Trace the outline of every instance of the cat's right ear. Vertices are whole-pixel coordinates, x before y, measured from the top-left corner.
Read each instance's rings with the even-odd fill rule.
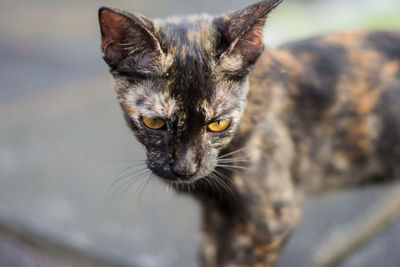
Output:
[[[124,73],[139,73],[144,74],[156,71],[160,59],[163,53],[159,42],[154,34],[154,26],[152,22],[143,16],[136,14],[132,14],[118,9],[114,9],[106,7],[99,8],[99,21],[101,33],[101,48],[103,53],[103,57],[112,70],[117,70]]]

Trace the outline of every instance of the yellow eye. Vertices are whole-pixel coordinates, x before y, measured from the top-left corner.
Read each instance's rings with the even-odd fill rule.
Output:
[[[155,117],[149,116],[143,116],[142,120],[145,125],[146,126],[151,129],[156,129],[154,130],[161,129],[165,124],[164,120]]]
[[[230,124],[230,120],[222,119],[224,120],[219,120],[211,123],[208,125],[208,129],[213,132],[219,132],[223,131],[228,128]]]

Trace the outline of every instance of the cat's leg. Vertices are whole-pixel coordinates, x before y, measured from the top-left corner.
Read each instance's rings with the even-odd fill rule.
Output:
[[[231,201],[221,204],[212,201],[204,202],[204,219],[203,232],[205,236],[203,252],[203,266],[274,266],[286,241],[297,224],[300,217],[300,212],[297,193],[293,185],[290,168],[292,160],[292,148],[285,138],[285,134],[279,133],[280,139],[272,145],[262,140],[269,137],[264,134],[262,138],[258,139],[259,143],[251,145],[251,151],[250,155],[252,164],[246,172],[231,173],[231,180],[235,194]],[[252,140],[257,140],[255,136]]]
[[[279,257],[282,249],[290,234],[297,224],[300,213],[296,203],[280,203],[266,205],[252,205],[252,214],[247,213],[247,216],[233,216],[221,213],[215,210],[207,212],[206,221],[203,228],[204,240],[202,255],[202,260],[203,266],[211,267],[224,266],[274,266]]]

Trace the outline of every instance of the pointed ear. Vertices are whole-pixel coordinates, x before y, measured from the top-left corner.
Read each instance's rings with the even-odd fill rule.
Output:
[[[267,16],[271,10],[281,3],[282,0],[263,0],[244,9],[215,19],[215,23],[221,34],[222,39],[221,42],[221,50],[222,48],[221,61],[224,57],[241,58],[241,63],[249,65],[255,62],[263,50],[263,36],[264,26]],[[232,59],[227,61],[232,62]]]
[[[126,73],[147,73],[153,71],[157,68],[158,62],[163,53],[159,42],[154,34],[154,25],[150,20],[140,15],[132,14],[116,9],[103,7],[99,9],[99,20],[101,32],[101,48],[103,53],[103,57],[112,70],[117,70]]]

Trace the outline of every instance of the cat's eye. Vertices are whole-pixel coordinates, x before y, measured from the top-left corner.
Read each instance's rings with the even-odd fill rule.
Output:
[[[150,116],[144,116],[143,115],[142,120],[145,126],[151,129],[157,130],[162,128],[165,124],[165,121],[159,118]]]
[[[227,129],[230,125],[230,120],[224,119],[222,120],[218,120],[211,123],[207,126],[209,131],[216,132],[221,132]]]

